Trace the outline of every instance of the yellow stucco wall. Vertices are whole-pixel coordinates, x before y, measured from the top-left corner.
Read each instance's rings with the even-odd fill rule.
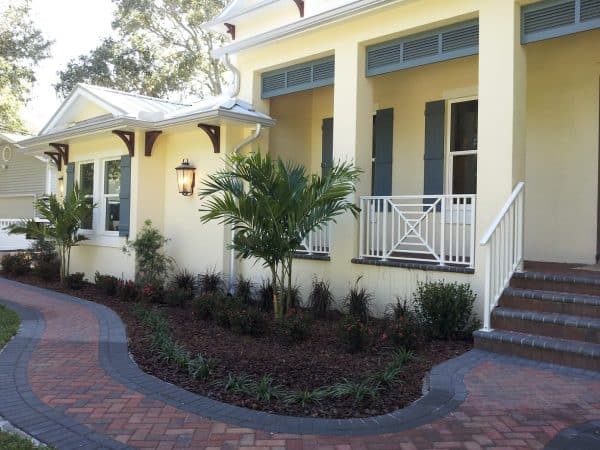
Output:
[[[586,32],[527,45],[528,86],[527,109],[526,211],[526,257],[530,259],[563,262],[594,263],[596,244],[598,177],[600,72],[600,30]]]

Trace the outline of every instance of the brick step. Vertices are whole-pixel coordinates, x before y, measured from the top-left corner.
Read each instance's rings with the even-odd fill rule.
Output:
[[[499,301],[499,306],[513,309],[533,311],[565,314],[590,317],[600,319],[600,296],[556,292],[541,290],[525,289],[513,288],[509,287],[504,291],[502,296]]]
[[[526,311],[500,307],[496,307],[492,313],[492,328],[497,329],[527,333],[556,338],[600,344],[600,319],[556,313],[552,313],[532,311]]]
[[[600,277],[592,277],[583,275],[557,274],[538,272],[524,271],[526,272],[516,272],[511,279],[510,286],[514,288],[549,291],[556,292],[582,294],[596,296],[600,296]]]
[[[475,347],[479,349],[546,362],[591,370],[600,371],[600,344],[596,344],[584,342],[553,338],[512,331],[498,330],[487,332],[479,330],[474,333]]]

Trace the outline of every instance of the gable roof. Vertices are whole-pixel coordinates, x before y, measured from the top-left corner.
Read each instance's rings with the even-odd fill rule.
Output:
[[[218,15],[214,17],[211,23],[222,23],[226,21],[231,20],[245,14],[259,9],[270,4],[275,3],[280,0],[232,0]]]

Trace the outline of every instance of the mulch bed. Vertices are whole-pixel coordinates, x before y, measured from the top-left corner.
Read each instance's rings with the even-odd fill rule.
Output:
[[[195,319],[190,309],[160,305],[147,305],[163,313],[170,323],[173,338],[193,354],[200,353],[217,361],[211,381],[193,380],[184,372],[161,361],[149,345],[150,331],[140,323],[132,311],[131,304],[103,295],[89,284],[79,291],[66,289],[56,282],[45,282],[30,274],[16,280],[104,304],[116,311],[126,325],[130,351],[141,369],[161,379],[196,393],[228,403],[263,411],[295,416],[334,418],[363,417],[388,413],[407,406],[422,396],[423,379],[432,367],[446,360],[456,357],[472,348],[472,341],[429,341],[415,352],[417,358],[406,365],[399,378],[400,382],[382,392],[379,397],[364,404],[354,405],[352,400],[326,399],[320,404],[302,406],[277,400],[267,403],[229,392],[213,381],[225,379],[229,373],[250,375],[257,379],[266,374],[272,375],[276,384],[291,390],[312,389],[341,382],[345,379],[359,381],[382,368],[390,361],[393,349],[387,341],[378,340],[365,351],[351,354],[346,351],[337,333],[338,323],[332,320],[317,320],[313,322],[311,335],[306,341],[293,345],[286,343],[275,329],[260,337],[241,336],[212,322]]]

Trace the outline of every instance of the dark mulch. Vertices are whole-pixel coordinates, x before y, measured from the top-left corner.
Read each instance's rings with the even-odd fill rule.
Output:
[[[174,338],[193,354],[198,353],[218,361],[211,381],[193,380],[183,371],[162,362],[149,347],[150,331],[138,323],[130,305],[99,293],[93,285],[88,284],[80,291],[71,291],[53,282],[44,282],[33,276],[26,275],[17,280],[104,304],[115,310],[126,324],[130,350],[139,366],[146,372],[191,391],[225,402],[254,409],[288,415],[336,418],[361,417],[388,413],[406,406],[421,397],[424,377],[433,366],[464,353],[472,348],[472,341],[433,341],[425,343],[415,353],[417,358],[406,366],[396,385],[383,391],[378,398],[361,405],[354,405],[352,400],[324,400],[322,404],[303,407],[280,400],[262,403],[252,398],[234,394],[215,384],[214,380],[223,380],[229,373],[250,375],[257,378],[270,373],[277,384],[291,390],[310,389],[339,383],[345,378],[358,381],[379,370],[391,359],[392,348],[388,342],[378,340],[365,351],[352,354],[346,351],[338,336],[336,321],[315,320],[310,338],[301,344],[290,345],[274,330],[261,337],[240,336],[211,322],[195,319],[190,309],[158,305],[149,306],[162,312],[169,320]]]

